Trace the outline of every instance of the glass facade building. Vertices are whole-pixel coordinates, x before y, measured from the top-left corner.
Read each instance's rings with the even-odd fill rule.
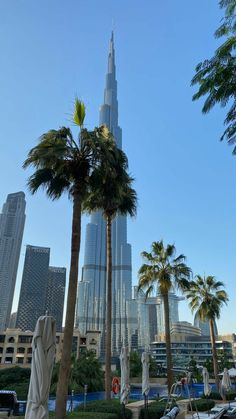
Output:
[[[26,208],[25,195],[23,192],[16,192],[8,195],[0,216],[0,294],[1,298],[0,307],[0,330],[5,330],[9,324],[15,286],[21,246],[25,222],[25,206]]]
[[[186,336],[185,341],[177,342],[171,342],[171,349],[173,360],[174,367],[186,367],[193,357],[197,364],[203,366],[206,361],[212,358],[212,348],[210,338],[206,336]],[[151,352],[153,357],[157,364],[166,367],[166,346],[165,342],[151,342]],[[228,359],[233,361],[232,346],[230,342],[217,340],[216,343],[216,348],[219,353],[224,353]]]
[[[66,276],[66,268],[62,268],[49,266],[48,273],[48,277],[46,294],[45,311],[47,311],[49,315],[53,316],[56,321],[56,331],[59,332],[62,330],[63,311],[64,303],[65,290]]]
[[[90,330],[97,330],[101,331],[101,353],[104,353],[105,331],[105,317],[106,275],[106,227],[102,212],[97,212],[92,214],[90,223],[86,226],[85,250],[84,263],[81,281],[78,286],[77,307],[76,325],[81,331]],[[127,242],[127,219],[123,216],[117,216],[112,223],[112,254],[113,272],[112,276],[113,286],[113,290],[112,335],[112,351],[113,355],[120,353],[121,346],[127,343],[127,324],[126,301],[131,299],[131,246]],[[100,125],[105,124],[113,134],[117,145],[122,149],[122,131],[118,123],[118,111],[117,88],[114,44],[113,33],[112,35],[109,47],[108,66],[104,94],[104,102],[100,109]]]
[[[17,314],[16,327],[25,330],[33,331],[35,327],[38,318],[45,314],[45,306],[47,287],[48,270],[49,264],[50,248],[27,245],[26,250],[22,281]]]
[[[203,321],[201,320],[197,311],[194,317],[194,326],[199,327],[201,330],[201,334],[206,336],[210,336],[209,320]],[[217,326],[215,320],[214,323],[214,331],[216,337],[218,334]]]
[[[24,331],[27,330],[34,331],[36,323],[39,317],[45,315],[46,311],[55,318],[57,331],[61,331],[62,325],[65,289],[66,273],[66,269],[59,267],[49,267],[50,249],[51,248],[27,245],[26,250],[22,281],[19,300],[16,323],[16,327]]]

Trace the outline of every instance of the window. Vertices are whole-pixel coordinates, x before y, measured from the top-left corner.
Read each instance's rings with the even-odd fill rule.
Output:
[[[21,343],[31,343],[32,341],[33,336],[31,336],[19,335],[18,342]]]
[[[17,352],[22,354],[25,353],[25,348],[23,347],[19,347],[17,350]]]
[[[5,364],[9,364],[7,363],[11,364],[12,362],[12,357],[5,357]]]
[[[15,341],[14,337],[9,337],[8,340],[9,343],[14,343]]]
[[[6,349],[6,353],[14,353],[14,348],[13,347],[9,347]]]
[[[18,357],[20,358],[16,358],[16,363],[19,364],[23,364],[24,362],[24,358],[22,357]]]
[[[0,342],[3,343],[5,342],[5,335],[0,335]]]
[[[32,348],[31,347],[27,349],[27,353],[30,354],[32,354]]]

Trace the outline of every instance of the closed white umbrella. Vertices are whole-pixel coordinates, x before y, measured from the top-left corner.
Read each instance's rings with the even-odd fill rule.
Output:
[[[209,374],[207,368],[204,367],[202,371],[203,380],[204,388],[204,394],[205,396],[209,396],[211,392],[211,388],[209,384]]]
[[[51,381],[51,376],[55,357],[56,337],[56,327],[55,320],[50,316],[41,316],[37,322],[32,343],[32,359],[31,374],[25,419],[48,419],[49,415],[48,410],[48,399]]]
[[[120,403],[126,405],[128,401],[128,398],[130,390],[129,378],[130,374],[129,357],[128,348],[124,346],[121,350],[120,358],[121,378],[120,397]]]
[[[228,371],[230,377],[236,377],[236,368],[230,368]]]
[[[222,394],[225,395],[225,392],[230,390],[231,386],[231,383],[228,370],[226,369],[228,368],[224,368],[223,375],[221,383],[221,386]]]
[[[142,394],[147,397],[150,389],[149,378],[149,368],[150,362],[149,355],[147,352],[143,352],[142,355],[141,359],[142,363]]]

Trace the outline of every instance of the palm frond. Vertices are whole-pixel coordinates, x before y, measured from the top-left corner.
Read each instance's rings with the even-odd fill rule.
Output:
[[[86,116],[86,111],[85,104],[80,100],[76,96],[74,107],[74,111],[72,116],[72,120],[74,123],[75,124],[81,128],[84,124],[85,114]]]

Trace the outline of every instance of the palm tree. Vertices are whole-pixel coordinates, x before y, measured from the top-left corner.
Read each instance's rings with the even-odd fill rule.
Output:
[[[78,142],[74,139],[70,128],[63,127],[57,130],[51,130],[41,136],[38,145],[31,150],[23,166],[25,168],[29,166],[33,167],[36,171],[28,178],[28,186],[33,195],[41,186],[45,189],[48,197],[54,200],[60,198],[65,191],[72,200],[73,204],[72,226],[71,249],[71,255],[67,304],[64,334],[64,338],[57,391],[56,408],[56,417],[59,419],[64,419],[66,415],[66,405],[70,372],[72,342],[73,334],[78,274],[78,269],[81,235],[81,220],[82,204],[87,195],[90,178],[94,170],[98,168],[101,163],[101,158],[107,162],[111,162],[111,151],[115,146],[112,136],[104,126],[89,131],[83,127],[85,115],[85,105],[76,98],[73,117],[73,121],[79,128]]]
[[[202,111],[206,115],[217,103],[222,107],[227,109],[226,116],[224,121],[226,128],[220,140],[226,139],[229,145],[236,144],[236,85],[235,81],[236,63],[236,57],[235,53],[236,45],[236,0],[219,0],[219,7],[224,10],[225,14],[220,26],[215,32],[215,38],[223,38],[222,43],[217,48],[212,57],[204,60],[197,65],[195,74],[192,80],[192,85],[198,85],[198,90],[193,96],[194,101],[204,97],[204,101]],[[236,145],[233,149],[233,154],[236,154]]]
[[[156,288],[162,297],[164,305],[164,312],[165,332],[166,346],[167,368],[167,378],[168,390],[170,391],[173,376],[172,371],[172,358],[171,347],[170,330],[169,307],[169,293],[172,288],[176,287],[183,291],[188,287],[191,270],[185,263],[185,256],[181,254],[175,258],[176,250],[174,245],[169,244],[165,247],[162,240],[157,242],[152,242],[152,249],[150,253],[145,251],[141,253],[141,255],[145,261],[139,270],[139,282],[138,289],[146,289],[146,299]]]
[[[106,400],[110,399],[111,395],[111,357],[112,317],[112,243],[111,239],[112,231],[112,221],[117,214],[134,216],[136,213],[137,196],[135,191],[132,187],[133,178],[127,173],[128,165],[128,161],[124,152],[118,149],[114,149],[113,165],[107,165],[106,161],[94,171],[91,177],[90,188],[88,197],[83,206],[84,210],[90,213],[101,209],[106,221],[106,256],[107,266],[106,273],[107,277],[106,284],[106,332],[105,355],[105,384]]]
[[[186,298],[190,300],[189,306],[190,305],[192,312],[197,311],[201,321],[209,320],[209,324],[213,359],[213,363],[215,379],[217,389],[219,390],[218,362],[216,349],[214,327],[214,321],[220,317],[220,310],[223,305],[227,304],[228,296],[224,289],[221,288],[225,285],[221,282],[216,280],[214,276],[201,277],[200,275],[195,276],[195,281],[191,281],[189,290],[187,290],[186,294]]]

